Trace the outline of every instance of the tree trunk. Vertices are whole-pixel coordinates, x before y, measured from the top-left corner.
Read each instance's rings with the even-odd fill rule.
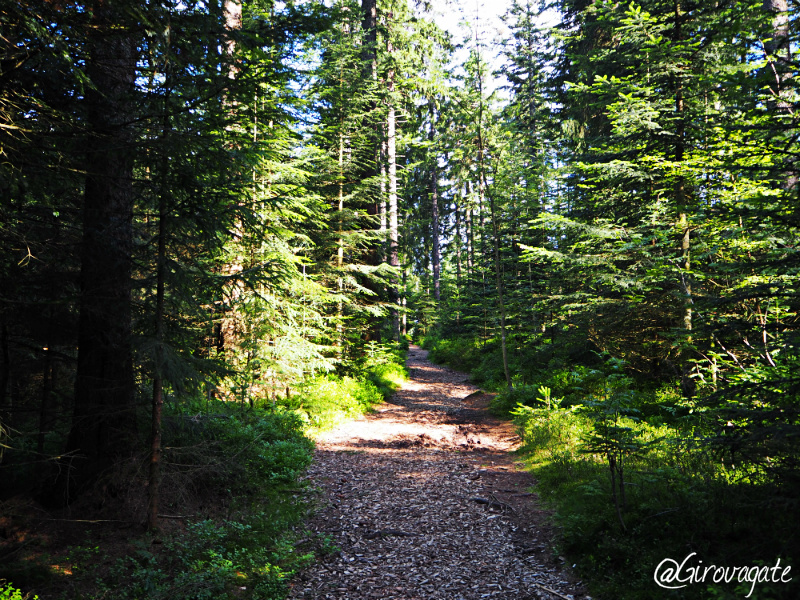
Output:
[[[0,351],[2,354],[2,370],[0,373],[0,437],[3,437],[3,427],[10,425],[11,417],[11,412],[7,409],[11,407],[7,403],[9,386],[11,375],[11,365],[9,343],[9,336],[8,327],[5,314],[0,315]]]
[[[393,94],[395,73],[393,69],[389,69],[387,76],[388,105],[387,126],[387,152],[389,232],[389,265],[395,268],[399,267],[398,244],[398,212],[397,179],[396,134],[396,118]],[[399,301],[398,282],[394,276],[389,294],[392,305],[391,313],[393,336],[396,341],[400,341]],[[393,51],[391,38],[387,42],[387,52],[390,56]],[[387,29],[391,26],[392,13],[388,13],[387,18]]]
[[[622,515],[619,500],[617,493],[616,472],[616,461],[613,453],[608,453],[612,493],[612,498],[617,516],[623,532],[627,530]]]
[[[387,230],[387,174],[386,163],[388,152],[388,145],[386,133],[386,127],[383,123],[382,132],[383,134],[381,142],[380,165],[379,209],[381,242],[381,260],[385,260],[387,253],[386,239],[385,237]]]
[[[408,332],[407,323],[407,298],[403,294],[402,303],[401,330],[402,336],[406,336]],[[405,266],[403,269],[403,287],[404,290],[407,283],[407,269]]]
[[[492,222],[495,270],[498,299],[498,306],[500,314],[501,340],[501,347],[505,379],[508,389],[513,388],[508,361],[506,315],[504,300],[502,269],[499,244],[499,230],[495,205],[493,196],[488,194],[490,204],[490,218]],[[482,206],[484,194],[488,193],[488,184],[486,172],[486,148],[484,142],[482,124],[483,110],[482,77],[478,76],[478,90],[480,99],[478,117],[478,155],[479,177],[479,205],[481,209],[481,229],[483,233],[484,219]],[[485,256],[485,249],[482,232],[482,252]]]
[[[472,277],[474,273],[474,222],[472,209],[469,203],[470,189],[469,182],[465,182],[465,198],[467,203],[466,218],[467,256],[467,271],[469,276]]]
[[[156,347],[155,358],[155,371],[153,381],[153,396],[152,401],[149,484],[148,489],[148,511],[147,528],[152,531],[159,528],[158,516],[161,478],[162,440],[163,382],[162,370],[163,366],[163,336],[166,250],[166,220],[167,216],[166,195],[166,189],[162,189],[159,204],[159,219],[157,261],[157,278],[155,328]]]
[[[361,0],[362,18],[363,45],[360,58],[364,82],[371,82],[376,85],[378,74],[377,56],[378,24],[377,0]],[[371,99],[369,105],[369,109],[362,119],[362,126],[368,133],[369,144],[365,151],[364,161],[365,165],[361,173],[364,179],[373,178],[378,172],[376,163],[384,163],[381,159],[381,141],[376,132],[387,124],[381,124],[377,111],[378,105],[377,100]],[[367,263],[378,267],[384,260],[388,252],[388,242],[382,238],[369,248]],[[369,326],[364,335],[365,339],[381,341],[382,318],[371,318]],[[377,215],[381,212],[384,199],[382,190],[377,201],[369,200],[367,207],[367,215]],[[364,284],[380,298],[382,290],[368,279]],[[385,212],[380,218],[385,222]]]
[[[440,251],[439,228],[438,191],[438,177],[437,162],[438,158],[434,150],[432,158],[430,187],[432,220],[432,258],[434,297],[438,304],[440,300]],[[430,108],[430,116],[431,120],[430,124],[429,139],[432,149],[435,138],[435,110],[432,102]]]
[[[774,84],[771,86],[774,99],[773,106],[785,111],[792,107],[785,97],[785,82],[792,74],[791,54],[788,4],[787,0],[763,0],[764,10],[773,16],[772,25],[772,37],[764,42],[764,46],[768,62],[767,68],[773,79]]]
[[[489,194],[490,210],[493,230],[494,244],[494,255],[496,282],[498,297],[498,306],[500,314],[501,338],[501,348],[504,371],[507,387],[511,390],[513,387],[509,367],[507,349],[507,337],[506,314],[504,300],[504,289],[502,277],[502,272],[500,260],[499,237],[499,231],[494,200],[491,194]]]
[[[371,79],[376,74],[377,66],[377,0],[362,0],[361,5],[363,16],[362,27],[364,34],[364,49],[362,57],[362,63],[367,77]]]
[[[685,331],[692,331],[692,290],[689,272],[690,268],[690,230],[687,216],[688,202],[685,177],[679,173],[675,186],[675,203],[678,213],[678,226],[681,233],[681,286],[684,296],[682,324]],[[683,84],[681,78],[680,69],[675,76],[675,102],[676,124],[676,138],[674,150],[675,164],[683,163],[685,150],[685,106]],[[682,41],[682,14],[681,1],[677,0],[675,4],[675,42]]]
[[[344,199],[344,124],[342,118],[339,125],[339,131],[338,140],[339,144],[338,153],[338,228],[337,257],[336,261],[337,271],[337,290],[340,297],[337,303],[336,339],[334,344],[337,348],[337,353],[340,360],[343,358],[344,346],[343,303],[341,296],[344,290],[343,269],[344,256],[343,221]]]
[[[768,102],[769,112],[777,112],[780,118],[788,120],[785,126],[792,117],[791,87],[785,84],[794,74],[792,58],[788,0],[763,0],[764,10],[773,16],[772,23],[772,37],[764,43],[768,64],[766,68],[768,75],[773,82],[770,87],[772,97]],[[782,174],[782,187],[788,191],[796,191],[800,193],[799,181],[796,167],[792,167]]]
[[[52,426],[52,415],[51,400],[53,392],[54,376],[54,361],[52,360],[51,335],[48,335],[47,347],[45,349],[45,356],[42,377],[43,381],[39,420],[39,428],[37,440],[37,453],[40,459],[44,457],[45,436],[50,430]],[[52,317],[49,317],[49,327],[52,327]]]
[[[90,51],[87,72],[94,86],[86,89],[87,122],[91,137],[88,144],[80,282],[80,310],[74,416],[66,450],[74,459],[69,470],[64,471],[68,486],[64,490],[69,496],[119,457],[131,453],[135,443],[134,390],[131,341],[131,300],[133,193],[132,95],[134,90],[137,54],[135,40],[125,26],[126,15],[117,10],[118,4],[98,1],[93,6],[89,40]]]
[[[462,270],[462,248],[461,225],[460,206],[459,208],[458,198],[457,196],[454,204],[455,208],[455,221],[456,235],[455,239],[456,259],[456,286],[458,290],[460,290]]]
[[[224,5],[224,12],[226,23],[226,29],[229,31],[237,31],[242,29],[242,6],[240,1],[234,0],[225,0]],[[229,68],[229,77],[234,80],[238,69],[236,63],[233,59],[236,47],[236,41],[231,35],[226,42],[226,49],[228,56],[232,59]]]
[[[159,507],[161,476],[162,448],[163,378],[164,355],[163,351],[164,335],[165,289],[167,251],[166,247],[168,210],[168,178],[170,162],[166,146],[171,129],[170,111],[171,83],[169,57],[168,53],[165,60],[165,87],[162,138],[164,144],[161,168],[161,182],[159,198],[156,267],[155,353],[154,360],[153,390],[151,414],[150,458],[149,473],[147,529],[156,532],[159,528]],[[166,41],[167,53],[170,46],[170,35],[168,32]]]

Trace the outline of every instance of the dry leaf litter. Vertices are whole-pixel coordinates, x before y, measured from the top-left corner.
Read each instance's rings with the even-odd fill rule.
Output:
[[[485,411],[489,397],[467,382],[465,375],[428,362],[426,351],[412,345],[408,359],[411,379],[373,414],[345,424],[318,439],[315,460],[307,476],[320,492],[320,507],[308,526],[314,533],[327,538],[338,550],[326,555],[296,578],[289,598],[339,599],[474,600],[488,598],[589,600],[581,583],[569,571],[562,558],[552,556],[553,530],[531,487],[534,482],[528,474],[516,468],[509,453],[519,442],[511,424],[494,419]]]

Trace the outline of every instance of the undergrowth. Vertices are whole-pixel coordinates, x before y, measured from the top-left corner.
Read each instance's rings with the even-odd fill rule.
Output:
[[[0,579],[0,600],[38,600],[38,596],[32,596],[28,594],[23,595],[21,591],[10,584],[9,584]]]
[[[34,594],[55,600],[222,600],[228,598],[275,600],[286,598],[290,577],[321,554],[333,551],[329,541],[305,532],[302,524],[311,507],[311,496],[300,480],[311,460],[314,445],[310,435],[368,411],[399,387],[406,376],[403,348],[371,344],[362,358],[351,363],[347,372],[310,378],[290,398],[256,398],[251,402],[229,402],[201,397],[165,403],[163,420],[164,452],[160,510],[165,514],[162,532],[134,535],[129,541],[118,540],[119,533],[84,532],[84,541],[67,549],[46,550],[47,541],[21,545],[22,550],[9,561],[0,560],[0,574],[9,580],[5,588],[0,580],[0,600],[33,600]],[[119,513],[144,507],[145,467],[133,465],[102,483],[109,489],[115,488]],[[143,513],[123,516],[133,524],[144,522]],[[106,551],[106,537],[115,538],[115,552]]]
[[[300,417],[311,434],[330,429],[345,421],[370,411],[397,390],[408,375],[404,363],[404,350],[395,346],[383,346],[374,344],[369,345],[366,355],[350,369],[350,374],[340,375],[321,375],[304,383],[296,395],[278,400],[280,405],[292,411]]]
[[[725,598],[787,599],[799,597],[797,578],[789,583],[734,581],[713,583],[712,577],[671,590],[659,587],[654,580],[656,567],[667,558],[680,563],[694,551],[686,566],[756,567],[789,566],[799,556],[796,494],[732,454],[712,450],[705,441],[714,433],[715,422],[700,401],[683,399],[677,386],[635,378],[623,362],[602,353],[572,364],[568,356],[553,356],[547,361],[512,356],[514,389],[506,389],[497,340],[481,342],[464,338],[448,340],[430,338],[424,342],[434,360],[471,372],[473,379],[487,389],[499,391],[490,408],[497,414],[513,419],[523,440],[521,453],[538,482],[538,492],[553,509],[562,536],[560,549],[589,584],[593,597],[618,600],[650,600],[654,598],[720,599]],[[547,350],[538,350],[538,356],[547,356]]]

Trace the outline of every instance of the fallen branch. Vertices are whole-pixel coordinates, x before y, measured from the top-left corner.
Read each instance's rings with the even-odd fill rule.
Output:
[[[29,515],[7,514],[8,517],[26,519],[31,519],[40,521],[53,522],[76,523],[87,523],[91,524],[108,523],[115,523],[134,524],[135,521],[115,519],[79,519],[57,518],[52,518],[40,517]]]
[[[478,497],[473,497],[469,499],[479,504],[487,505],[488,508],[498,508],[504,511],[509,510],[513,512],[513,507],[508,504],[502,502],[493,497],[489,499]]]
[[[535,583],[532,584],[546,592],[558,597],[564,600],[574,600],[567,596],[561,594],[547,587],[540,584],[533,582]]]

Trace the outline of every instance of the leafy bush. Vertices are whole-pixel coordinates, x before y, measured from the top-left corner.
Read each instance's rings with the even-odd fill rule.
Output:
[[[320,430],[329,429],[346,420],[362,414],[383,401],[383,396],[378,388],[372,382],[348,377],[340,377],[328,375],[315,378],[303,385],[299,393],[284,402],[287,407],[295,411],[309,428]]]
[[[313,442],[303,433],[303,423],[297,414],[282,407],[263,409],[220,402],[208,404],[208,414],[169,414],[165,420],[165,500],[174,499],[175,487],[184,486],[194,496],[208,493],[217,504],[223,499],[226,516],[189,523],[184,530],[162,537],[163,544],[153,545],[148,537],[134,542],[132,552],[112,565],[95,583],[96,594],[85,598],[196,600],[228,598],[281,599],[286,596],[288,578],[312,557],[296,550],[294,528],[307,513],[308,503],[296,496],[297,480],[311,461]],[[82,577],[96,579],[95,568],[73,559],[73,569]]]
[[[165,479],[190,490],[209,486],[236,492],[254,490],[266,485],[291,482],[301,475],[310,462],[313,442],[304,435],[300,418],[290,411],[253,408],[245,411],[228,403],[220,402],[210,407],[216,413],[200,415],[171,415],[167,417],[165,429],[166,465]],[[183,469],[176,465],[192,465],[191,469]]]
[[[384,363],[371,366],[366,372],[367,379],[377,388],[384,398],[386,398],[396,391],[408,377],[408,373],[406,368],[396,363]]]
[[[0,582],[0,600],[38,600],[38,596],[31,596],[28,594],[22,595],[22,592],[11,585]]]
[[[101,582],[101,592],[108,592],[120,600],[146,598],[150,600],[209,600],[228,597],[256,598],[260,600],[282,599],[286,596],[288,581],[295,571],[313,558],[294,551],[291,540],[278,532],[277,537],[273,514],[256,513],[241,520],[218,523],[208,520],[190,524],[186,531],[164,544],[160,551],[154,552],[149,545],[142,543],[132,555],[119,560],[108,578]]]
[[[653,569],[664,558],[682,559],[690,551],[696,551],[706,564],[740,565],[767,556],[767,561],[799,555],[796,542],[786,545],[786,531],[798,531],[791,510],[770,511],[765,508],[779,505],[774,489],[764,483],[752,469],[727,467],[710,454],[697,451],[698,420],[694,420],[694,430],[677,417],[674,424],[665,423],[660,413],[645,420],[639,411],[655,405],[666,415],[681,401],[673,391],[662,389],[651,391],[640,386],[612,364],[598,369],[571,369],[569,377],[552,376],[550,383],[561,377],[560,391],[574,396],[545,408],[545,388],[521,385],[517,397],[535,405],[518,404],[510,411],[523,439],[523,450],[543,496],[554,505],[562,533],[562,548],[592,585],[595,596],[633,600],[653,598]],[[676,598],[735,597],[735,583],[727,587],[688,586]],[[616,452],[616,461],[625,461],[625,483],[616,480],[619,503],[613,501],[614,480],[609,478],[609,450]],[[771,589],[757,586],[755,598],[797,598],[795,588]],[[581,398],[575,393],[582,388],[586,395]]]
[[[551,462],[557,460],[562,460],[566,455],[571,460],[577,460],[581,441],[586,434],[590,427],[588,420],[574,408],[563,409],[559,408],[534,408],[520,404],[512,411],[514,422],[520,432],[523,442],[524,451],[539,462]]]
[[[429,359],[440,364],[446,364],[455,369],[471,371],[479,366],[481,361],[481,354],[478,340],[473,338],[465,338],[439,339],[433,338],[429,341],[423,342],[423,347],[429,350]]]
[[[343,422],[369,411],[399,388],[403,381],[407,380],[407,369],[403,366],[405,353],[402,345],[396,343],[391,345],[371,343],[367,345],[365,355],[354,367],[354,376],[325,375],[314,378],[304,383],[297,394],[287,399],[279,400],[280,404],[297,414],[307,428],[317,431],[330,429]]]

